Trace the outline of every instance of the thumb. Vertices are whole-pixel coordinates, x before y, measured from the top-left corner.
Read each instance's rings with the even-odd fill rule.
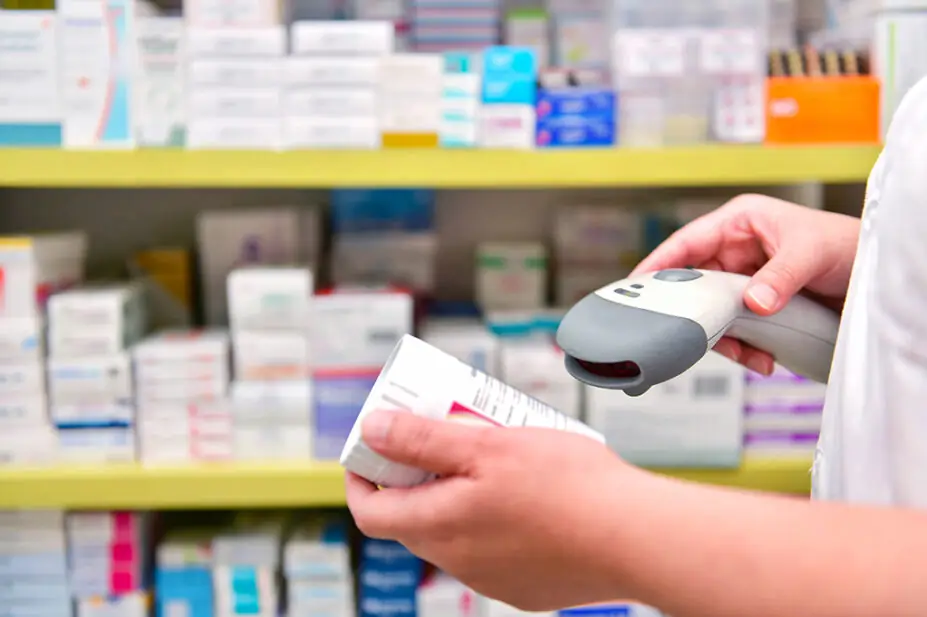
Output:
[[[484,427],[475,427],[442,420],[427,419],[408,412],[376,411],[366,418],[362,425],[362,437],[366,445],[389,460],[442,475],[455,475],[464,474],[472,470],[478,460],[478,444],[483,443],[482,432],[495,429]]]
[[[746,289],[744,301],[750,309],[761,315],[771,315],[782,309],[788,302],[818,274],[819,256],[814,245],[806,244],[803,248],[797,249],[791,246],[782,248],[759,270],[754,274]]]

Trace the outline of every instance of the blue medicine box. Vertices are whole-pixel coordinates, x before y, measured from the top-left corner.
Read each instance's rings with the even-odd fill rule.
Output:
[[[488,104],[513,104],[532,105],[536,104],[538,66],[534,50],[529,48],[502,46],[494,46],[484,50],[482,63],[483,71],[482,100]]]
[[[556,120],[548,120],[544,122],[538,121],[536,131],[536,145],[540,148],[556,148],[609,147],[615,145],[617,134],[615,123],[602,120],[589,120],[579,117]]]
[[[537,119],[539,123],[549,120],[577,117],[603,122],[614,123],[616,116],[616,95],[614,91],[603,88],[564,88],[560,89],[541,90],[538,94],[536,108]]]

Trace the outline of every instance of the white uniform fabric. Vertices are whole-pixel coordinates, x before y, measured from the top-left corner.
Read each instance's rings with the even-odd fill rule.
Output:
[[[869,177],[858,248],[827,391],[822,430],[813,468],[813,495],[815,499],[927,508],[927,78],[910,89],[895,114],[881,155]]]

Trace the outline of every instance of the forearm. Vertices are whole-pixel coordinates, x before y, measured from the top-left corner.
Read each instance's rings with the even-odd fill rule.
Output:
[[[638,600],[658,606],[676,617],[780,617],[784,615],[807,615],[811,617],[918,617],[927,611],[927,588],[922,579],[927,567],[927,515],[909,511],[853,507],[698,486],[644,473],[633,473],[634,487],[621,486],[614,491],[615,501],[608,524],[614,540],[609,569],[616,575],[616,587]]]

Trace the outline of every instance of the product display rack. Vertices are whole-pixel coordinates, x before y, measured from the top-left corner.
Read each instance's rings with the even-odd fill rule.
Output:
[[[82,509],[151,509],[160,510],[293,507],[336,507],[345,505],[343,471],[337,463],[286,464],[207,464],[185,467],[148,469],[133,465],[77,466],[25,469],[14,468],[0,469],[0,509],[51,508]],[[748,458],[739,470],[667,470],[660,472],[677,478],[718,485],[792,494],[809,494],[811,461],[805,458],[787,459]]]
[[[865,181],[881,149],[876,145],[775,147],[755,145],[710,145],[645,149],[625,148],[569,150],[457,150],[443,149],[347,151],[188,151],[172,150],[103,151],[0,149],[0,187],[66,187],[128,188],[151,187],[283,188],[392,187],[423,186],[435,188],[561,187],[658,186],[724,186],[792,184],[800,182],[846,183]]]

